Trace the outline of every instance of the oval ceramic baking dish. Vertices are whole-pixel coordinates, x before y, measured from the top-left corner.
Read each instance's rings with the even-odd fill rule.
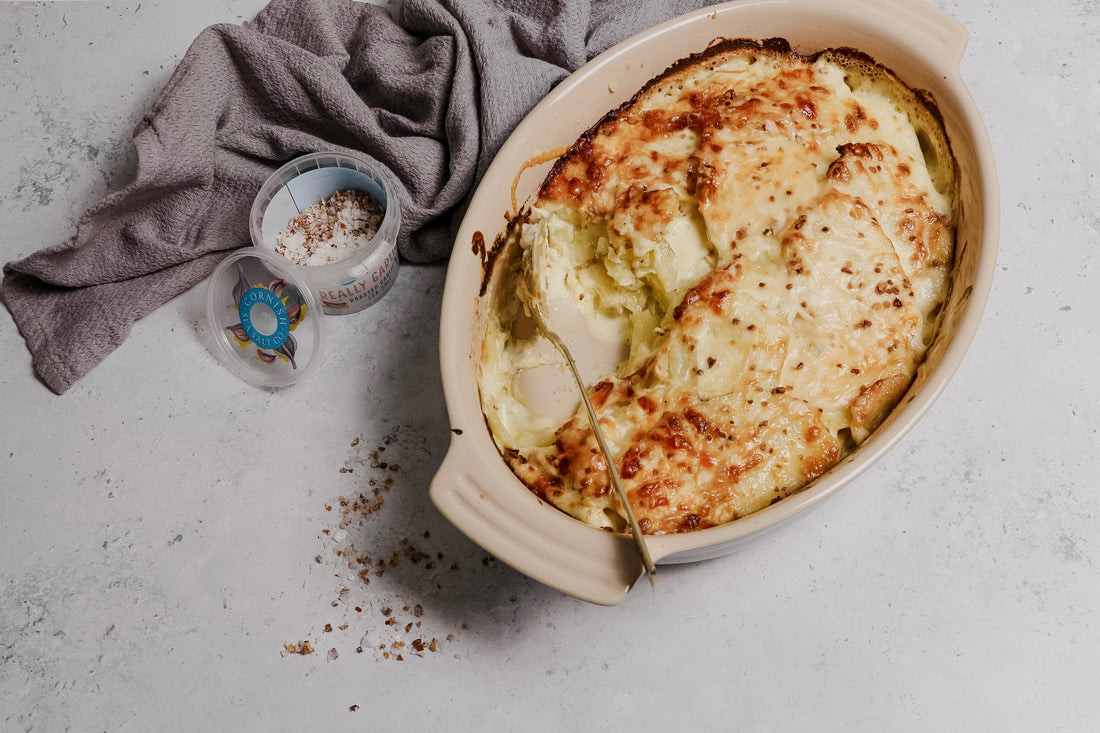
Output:
[[[991,147],[983,122],[958,70],[968,35],[960,23],[919,0],[832,0],[749,0],[710,7],[670,21],[627,40],[600,55],[561,83],[525,118],[499,152],[477,190],[457,236],[443,295],[440,344],[442,379],[453,432],[451,447],[431,485],[432,501],[451,522],[490,553],[533,578],[581,599],[602,604],[618,603],[641,575],[641,564],[629,537],[594,529],[541,502],[523,486],[502,460],[483,418],[475,373],[489,295],[482,286],[484,270],[491,267],[491,245],[511,209],[513,182],[524,163],[545,150],[569,144],[606,113],[675,61],[703,49],[716,38],[786,38],[796,50],[807,52],[847,45],[871,55],[911,86],[930,91],[939,106],[961,170],[960,213],[952,289],[941,330],[909,392],[885,423],[860,447],[806,489],[746,518],[698,532],[648,537],[649,549],[657,563],[693,562],[720,556],[824,500],[864,471],[894,445],[925,414],[956,371],[977,328],[992,282],[999,231],[998,187]],[[517,193],[520,203],[538,186],[547,168],[536,168],[521,176]]]

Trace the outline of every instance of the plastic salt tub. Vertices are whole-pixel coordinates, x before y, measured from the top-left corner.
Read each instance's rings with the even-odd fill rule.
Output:
[[[340,191],[355,190],[366,192],[382,205],[385,214],[377,231],[371,239],[339,261],[327,264],[298,265],[287,258],[288,264],[307,285],[319,301],[325,314],[338,315],[358,312],[378,301],[396,281],[399,264],[396,242],[401,223],[401,214],[396,182],[387,169],[367,159],[339,153],[324,152],[309,154],[292,160],[279,169],[263,184],[252,206],[249,223],[252,242],[256,247],[275,252],[278,237],[301,212]]]

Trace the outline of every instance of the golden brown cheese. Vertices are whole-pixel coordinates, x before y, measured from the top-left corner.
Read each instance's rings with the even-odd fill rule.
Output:
[[[946,297],[954,243],[955,167],[939,118],[930,102],[856,51],[828,51],[807,57],[792,53],[783,41],[726,41],[674,66],[585,134],[558,162],[512,236],[513,251],[504,260],[478,370],[487,422],[513,470],[538,496],[592,525],[621,530],[623,523],[602,457],[583,410],[557,421],[536,408],[521,384],[526,374],[556,362],[522,305],[522,298],[569,300],[594,334],[621,346],[622,358],[589,390],[636,515],[647,533],[682,532],[713,526],[748,515],[806,486],[869,435],[903,396],[934,334],[939,310]]]

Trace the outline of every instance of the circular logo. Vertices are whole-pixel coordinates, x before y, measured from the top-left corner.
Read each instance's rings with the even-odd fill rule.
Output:
[[[250,339],[260,348],[273,351],[281,347],[286,341],[290,332],[289,317],[284,303],[272,292],[264,288],[255,287],[245,292],[238,303],[241,325]],[[268,325],[273,319],[275,328],[269,333],[262,333],[254,322],[253,306],[261,306],[257,316]]]

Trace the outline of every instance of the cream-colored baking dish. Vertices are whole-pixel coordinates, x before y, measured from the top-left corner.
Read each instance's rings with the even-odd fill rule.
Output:
[[[693,562],[720,556],[822,501],[863,472],[897,442],[931,406],[958,367],[977,328],[992,283],[999,229],[998,187],[991,147],[983,122],[958,70],[968,34],[957,21],[919,0],[749,0],[710,7],[675,19],[616,45],[562,82],[525,118],[499,152],[477,190],[457,236],[448,272],[442,306],[440,350],[442,377],[453,434],[451,446],[431,485],[431,498],[444,515],[485,550],[533,578],[581,599],[603,604],[619,603],[642,573],[631,539],[592,528],[540,501],[521,484],[504,463],[483,420],[475,371],[490,293],[482,288],[484,269],[492,267],[488,252],[511,210],[511,187],[526,160],[558,146],[568,145],[609,110],[630,98],[645,82],[677,60],[705,48],[714,38],[786,38],[796,50],[809,52],[828,47],[849,46],[868,53],[914,87],[931,91],[941,111],[961,170],[961,212],[953,286],[942,329],[908,394],[886,422],[858,449],[807,488],[755,514],[726,525],[685,534],[649,537],[648,546],[657,563]],[[520,204],[535,190],[547,171],[545,165],[522,174],[517,191]]]

